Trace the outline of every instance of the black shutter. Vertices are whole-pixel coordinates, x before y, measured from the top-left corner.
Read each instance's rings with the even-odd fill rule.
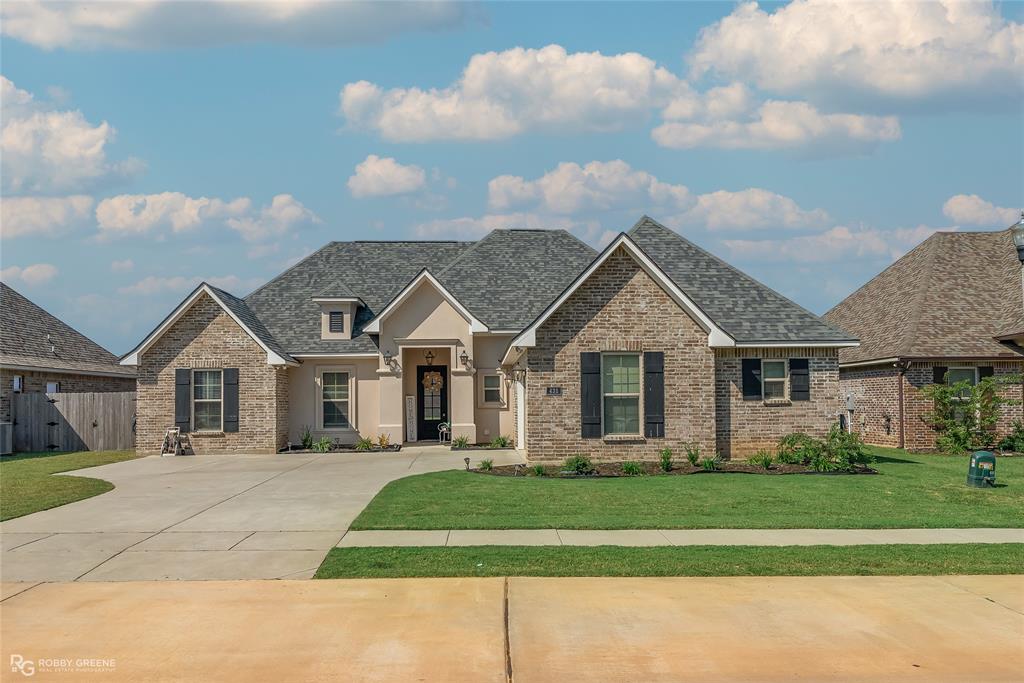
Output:
[[[790,399],[793,401],[810,401],[809,363],[809,360],[804,358],[797,358],[789,360],[790,376]]]
[[[643,356],[644,362],[644,416],[645,422],[644,433],[645,437],[664,437],[665,433],[664,424],[664,352],[645,352]]]
[[[933,384],[944,384],[948,368],[945,366],[933,366]]]
[[[594,352],[585,352],[580,354],[581,378],[581,438],[601,438],[601,354]]]
[[[988,377],[994,377],[994,366],[978,366],[978,377],[979,381]]]
[[[225,433],[232,432],[238,432],[239,428],[239,370],[236,368],[224,368],[223,373],[223,429]]]
[[[175,426],[179,428],[182,433],[189,432],[191,424],[191,370],[187,368],[177,368],[175,371]]]
[[[759,358],[742,359],[742,382],[743,400],[761,400],[762,396],[761,377],[761,362]]]

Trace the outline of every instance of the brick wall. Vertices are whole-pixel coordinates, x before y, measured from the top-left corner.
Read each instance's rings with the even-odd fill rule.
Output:
[[[254,341],[208,295],[203,295],[162,337],[143,353],[138,370],[137,420],[137,450],[142,453],[158,453],[165,430],[175,425],[175,368],[239,368],[239,431],[235,433],[192,434],[192,443],[196,453],[258,453],[275,452],[287,442],[288,414],[287,367],[267,365],[265,351]]]
[[[715,448],[714,357],[707,345],[707,335],[623,249],[616,252],[537,330],[537,345],[528,352],[527,413],[527,456],[532,460],[561,460],[578,452],[596,459],[656,459],[661,448],[672,447],[681,458],[684,443],[697,443],[705,453]],[[657,351],[664,352],[665,412],[665,438],[639,438],[628,441],[581,439],[580,352]],[[547,387],[562,387],[562,396],[546,396]]]
[[[836,415],[840,408],[838,357],[836,350],[794,348],[790,349],[715,349],[716,387],[717,452],[724,458],[745,458],[762,448],[775,451],[779,441],[783,436],[798,431],[820,437],[826,433],[830,425],[837,421]],[[782,401],[767,403],[760,400],[744,401],[742,391],[742,358],[809,358],[810,388],[811,401]]]
[[[47,382],[59,382],[62,393],[122,392],[134,391],[136,386],[135,377],[107,377],[49,372],[43,372],[0,369],[0,422],[9,422],[11,418],[11,396],[14,376],[19,375],[23,377],[23,392],[45,392]]]
[[[840,370],[840,392],[845,401],[846,394],[852,394],[854,398],[855,410],[851,425],[853,430],[859,433],[867,444],[895,447],[899,447],[900,421],[898,392],[901,379],[899,370],[890,363],[886,365],[868,366]]]

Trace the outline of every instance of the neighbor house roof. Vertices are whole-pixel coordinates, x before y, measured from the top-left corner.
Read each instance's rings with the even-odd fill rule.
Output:
[[[900,358],[1019,358],[1023,353],[1021,347],[996,341],[997,337],[1024,330],[1024,306],[1021,288],[1021,267],[1009,229],[995,232],[936,232],[824,315],[828,320],[859,336],[862,342],[859,348],[841,350],[841,364]]]
[[[0,365],[7,367],[50,369],[75,373],[133,377],[135,373],[134,369],[120,366],[116,356],[26,298],[4,283],[0,283]]]
[[[827,322],[650,218],[644,216],[627,234],[673,281],[693,301],[723,330],[739,345],[854,345],[857,341],[854,331],[842,329]]]

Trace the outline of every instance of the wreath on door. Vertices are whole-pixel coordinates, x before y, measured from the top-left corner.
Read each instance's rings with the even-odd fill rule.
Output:
[[[426,391],[439,392],[443,386],[443,378],[440,372],[435,371],[425,372],[422,381],[423,386]]]

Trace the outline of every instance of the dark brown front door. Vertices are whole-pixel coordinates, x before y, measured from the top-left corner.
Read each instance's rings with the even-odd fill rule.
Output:
[[[417,440],[437,440],[439,435],[438,428],[441,423],[448,421],[447,404],[448,392],[447,388],[448,380],[447,366],[432,365],[428,366],[417,366]]]

